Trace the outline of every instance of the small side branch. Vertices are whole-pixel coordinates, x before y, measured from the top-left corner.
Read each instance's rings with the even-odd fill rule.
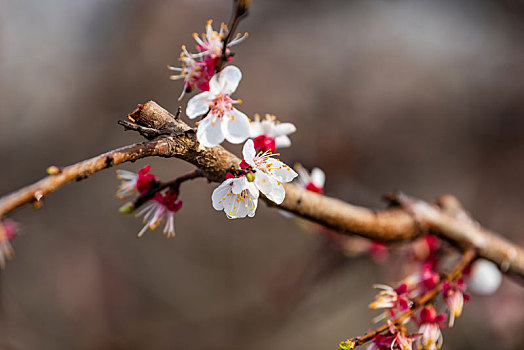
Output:
[[[126,211],[132,212],[132,211],[137,209],[149,200],[155,196],[155,194],[169,187],[173,191],[178,194],[180,193],[180,188],[181,184],[189,180],[198,178],[205,177],[205,173],[199,169],[197,169],[188,173],[178,177],[171,181],[161,183],[156,187],[145,193],[141,195],[133,202],[126,206]]]

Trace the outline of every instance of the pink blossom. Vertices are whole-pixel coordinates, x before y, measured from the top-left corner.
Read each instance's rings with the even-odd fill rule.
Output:
[[[455,318],[460,316],[463,308],[464,302],[469,300],[469,295],[464,293],[466,289],[466,285],[462,279],[450,283],[446,281],[442,283],[442,293],[445,301],[448,307],[450,315],[449,326],[452,327],[454,323]]]
[[[178,195],[173,191],[168,190],[163,194],[157,192],[153,198],[145,205],[143,209],[138,212],[135,216],[143,216],[144,227],[142,229],[138,234],[139,239],[148,229],[153,230],[165,220],[165,225],[162,233],[165,234],[169,237],[175,237],[174,214],[182,208],[182,201],[178,200]]]
[[[438,314],[433,306],[429,304],[429,306],[422,308],[420,312],[420,316],[419,325],[420,325],[419,332],[421,336],[418,341],[421,347],[426,350],[436,350],[441,348],[443,340],[442,334],[440,329],[446,327],[443,323],[446,318],[446,314]]]
[[[136,193],[143,194],[151,190],[153,185],[158,181],[155,175],[149,173],[151,166],[147,165],[136,173],[124,170],[117,170],[117,176],[122,182],[118,189],[116,194],[118,198],[123,199],[128,197]]]
[[[379,293],[375,298],[375,301],[368,306],[373,309],[384,309],[388,311],[390,315],[394,317],[397,311],[403,312],[409,310],[411,305],[411,300],[407,297],[408,293],[408,286],[404,283],[395,288],[385,285],[377,284],[373,286],[382,290]]]

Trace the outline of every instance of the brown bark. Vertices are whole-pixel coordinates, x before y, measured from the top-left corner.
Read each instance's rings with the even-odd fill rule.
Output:
[[[475,249],[479,256],[495,262],[504,271],[524,277],[524,251],[518,246],[508,241],[501,236],[482,227],[467,215],[457,215],[456,204],[454,209],[441,203],[441,207],[399,194],[392,196],[391,201],[397,204],[388,210],[377,211],[349,204],[340,200],[305,190],[293,184],[285,184],[286,194],[284,202],[278,207],[341,232],[355,234],[371,239],[389,242],[413,240],[423,232],[430,232],[445,239],[461,249]],[[136,130],[148,138],[158,137],[155,140],[122,148],[65,168],[57,175],[51,175],[36,183],[4,197],[0,199],[0,218],[21,205],[35,200],[37,194],[43,196],[74,179],[88,176],[95,172],[120,163],[150,156],[175,157],[191,163],[203,171],[209,181],[222,182],[231,166],[238,166],[240,159],[222,147],[204,148],[199,145],[194,130],[154,102],[150,101],[136,110],[128,116],[129,122],[121,122],[126,128]],[[277,206],[271,202],[266,200],[269,206]],[[449,196],[446,203],[453,202]]]

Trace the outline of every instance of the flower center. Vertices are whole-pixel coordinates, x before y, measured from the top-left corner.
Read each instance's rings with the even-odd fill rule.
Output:
[[[229,95],[220,93],[215,97],[209,105],[210,111],[211,114],[217,117],[222,117],[226,112],[230,112],[232,108],[232,106],[235,101],[231,99]]]

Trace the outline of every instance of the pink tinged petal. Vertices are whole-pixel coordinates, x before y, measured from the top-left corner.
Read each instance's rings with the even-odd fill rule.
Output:
[[[283,135],[275,138],[275,142],[276,148],[286,148],[291,146],[291,141],[288,136]]]
[[[243,113],[233,108],[230,113],[231,114],[226,116],[222,123],[222,131],[226,139],[230,142],[234,144],[242,143],[249,137],[250,131],[250,125],[248,117]]]
[[[209,92],[215,95],[220,93],[229,95],[233,93],[237,88],[242,76],[240,69],[235,66],[226,66],[223,70],[216,74],[212,77],[209,83],[210,88]]]
[[[197,117],[205,114],[209,109],[209,104],[212,98],[213,98],[208,91],[206,91],[192,97],[188,102],[186,109],[186,114],[188,118],[193,119]]]
[[[256,154],[256,153],[253,140],[249,139],[245,143],[243,147],[243,157],[245,162],[254,167],[255,165],[254,158]]]
[[[296,127],[291,123],[279,123],[281,124],[277,124],[273,127],[272,132],[273,135],[269,135],[275,137],[284,135],[288,135],[295,132],[296,131]]]
[[[197,131],[197,138],[201,145],[205,147],[213,147],[218,145],[224,141],[224,136],[221,129],[221,120],[212,116],[209,116],[200,121]]]
[[[324,188],[325,182],[325,173],[319,168],[314,168],[311,173],[311,179],[314,185],[318,187],[319,188]]]

